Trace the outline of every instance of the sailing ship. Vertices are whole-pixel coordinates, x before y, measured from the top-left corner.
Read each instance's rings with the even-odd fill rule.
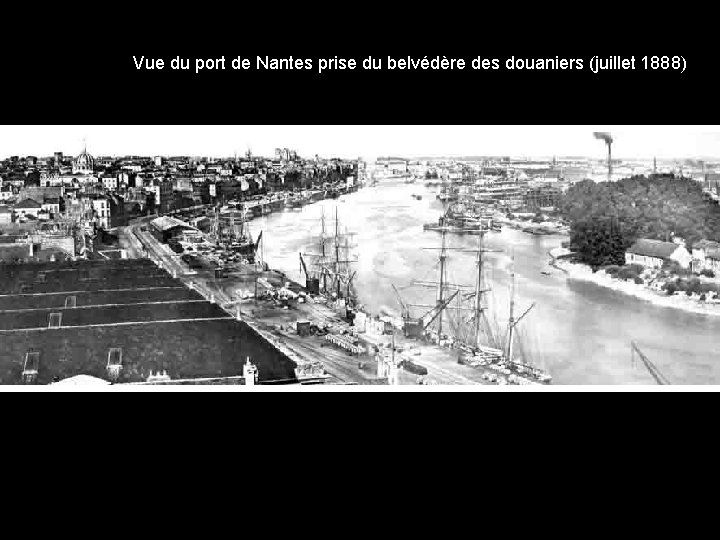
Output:
[[[326,220],[324,208],[320,222],[320,233],[313,238],[313,251],[299,254],[301,271],[306,277],[306,289],[312,294],[322,295],[328,300],[334,302],[337,307],[344,311],[345,318],[352,319],[358,303],[353,283],[356,273],[350,266],[358,261],[357,256],[351,254],[352,247],[351,240],[354,234],[342,230],[337,207],[335,207],[335,220],[329,224]]]
[[[392,285],[402,309],[403,328],[405,336],[426,339],[441,346],[458,349],[458,362],[483,370],[483,378],[489,382],[503,384],[550,384],[551,376],[542,370],[518,358],[515,350],[517,338],[517,326],[536,305],[533,304],[519,316],[516,316],[514,271],[511,275],[511,294],[509,316],[505,335],[501,336],[499,325],[490,318],[486,295],[490,292],[484,276],[483,254],[490,251],[483,246],[483,234],[479,235],[477,249],[451,248],[446,245],[446,231],[442,231],[441,248],[426,248],[439,251],[439,275],[437,281],[414,281],[410,286],[430,287],[436,290],[436,304],[413,304],[405,302],[398,289]],[[473,286],[451,283],[448,279],[448,253],[453,250],[474,253],[477,272]],[[418,318],[411,317],[411,307],[427,310]]]
[[[215,222],[213,228],[213,238],[216,244],[229,252],[235,253],[246,259],[249,264],[254,264],[256,252],[262,236],[262,231],[259,235],[257,241],[254,241],[246,221],[246,210],[243,204],[238,211],[233,210],[223,213],[220,208],[216,208],[215,213]]]
[[[494,221],[492,214],[485,211],[471,203],[462,201],[452,203],[448,205],[443,213],[436,223],[428,223],[424,225],[424,230],[428,230],[461,234],[473,234],[480,235],[487,231],[492,231],[499,232],[501,229],[501,225]]]

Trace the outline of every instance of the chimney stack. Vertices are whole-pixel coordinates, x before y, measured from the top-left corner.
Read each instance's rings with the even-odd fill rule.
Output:
[[[610,181],[612,178],[612,158],[611,149],[613,141],[613,138],[611,134],[607,132],[594,132],[594,137],[605,142],[608,148],[608,180]]]

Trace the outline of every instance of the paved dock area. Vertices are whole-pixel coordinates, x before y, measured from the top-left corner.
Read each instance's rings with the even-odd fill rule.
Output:
[[[270,300],[254,298],[256,286],[260,292],[266,287],[262,283],[265,279],[274,287],[282,287],[287,279],[282,273],[271,271],[254,271],[251,267],[232,273],[225,279],[216,279],[207,272],[193,272],[165,245],[160,243],[139,224],[121,230],[122,243],[132,248],[131,255],[149,257],[207,298],[215,302],[233,316],[238,317],[256,330],[270,343],[300,365],[321,362],[331,377],[327,382],[343,384],[382,384],[388,381],[377,375],[377,364],[374,354],[354,355],[330,343],[322,336],[298,336],[295,325],[298,320],[308,320],[321,327],[329,326],[340,332],[350,331],[350,325],[325,304],[318,302],[294,303],[289,307],[284,307]],[[467,385],[488,384],[482,378],[483,370],[459,364],[457,351],[403,337],[399,331],[395,333],[396,354],[403,354],[414,363],[427,369],[427,375],[421,377],[401,369],[398,378],[398,384],[440,384]],[[363,333],[356,336],[367,351],[368,345],[389,348],[392,341],[392,335],[372,335]],[[252,297],[242,299],[243,293]]]

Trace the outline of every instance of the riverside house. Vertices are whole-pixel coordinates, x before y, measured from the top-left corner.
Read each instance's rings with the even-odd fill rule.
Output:
[[[699,273],[703,270],[711,270],[720,274],[720,243],[708,240],[702,240],[693,245],[692,251],[692,270]]]
[[[662,267],[665,261],[674,261],[684,268],[688,268],[692,261],[692,256],[684,246],[673,243],[656,240],[644,239],[639,239],[625,252],[625,258],[626,264],[639,264],[648,268],[658,268]]]

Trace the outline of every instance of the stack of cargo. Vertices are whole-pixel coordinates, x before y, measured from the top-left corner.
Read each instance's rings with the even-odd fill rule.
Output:
[[[327,334],[325,337],[327,341],[346,350],[352,354],[359,355],[363,353],[364,349],[351,339],[347,336],[335,334]]]
[[[297,335],[302,337],[306,337],[310,335],[310,321],[296,321],[296,327]]]

